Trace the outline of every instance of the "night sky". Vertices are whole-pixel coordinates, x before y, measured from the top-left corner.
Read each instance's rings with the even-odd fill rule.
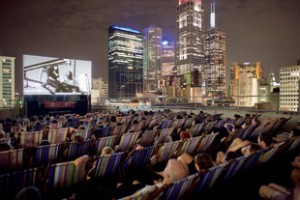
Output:
[[[107,64],[108,26],[113,25],[128,26],[141,31],[150,25],[155,25],[162,28],[164,39],[175,40],[176,30],[176,12],[177,0],[46,0],[2,0],[0,8],[0,55],[16,57],[16,69],[17,85],[22,85],[22,55],[25,54],[88,60],[92,61],[92,78],[103,77],[107,80]],[[278,78],[279,67],[296,65],[296,61],[300,58],[300,0],[202,0],[206,7],[206,12],[209,12],[209,2],[216,2],[217,27],[221,28],[227,35],[227,68],[234,62],[250,62],[261,61],[266,76],[272,70]]]

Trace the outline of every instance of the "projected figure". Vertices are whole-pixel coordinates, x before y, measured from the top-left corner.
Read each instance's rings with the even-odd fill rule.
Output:
[[[67,71],[66,71],[65,75],[64,75],[62,84],[64,88],[67,92],[80,92],[80,90],[78,86],[78,81],[74,78],[73,73],[69,70]]]
[[[46,83],[53,87],[54,87],[56,92],[62,92],[64,91],[63,86],[59,80],[58,81],[59,76],[59,72],[58,65],[52,65],[47,69],[47,73],[48,77]]]

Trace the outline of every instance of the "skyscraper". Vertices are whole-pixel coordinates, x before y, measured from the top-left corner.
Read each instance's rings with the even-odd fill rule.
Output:
[[[226,86],[226,37],[225,33],[220,30],[221,29],[216,28],[215,23],[216,16],[215,11],[215,4],[211,4],[210,23],[210,29],[206,32],[205,39],[205,77],[206,93],[210,93],[217,96],[225,96]]]
[[[126,27],[116,26],[109,27],[108,51],[109,65],[108,63],[109,78],[108,83],[109,81],[108,95],[110,99],[119,100],[129,99],[135,97],[137,93],[143,93],[143,50],[142,35],[140,31]]]
[[[155,26],[151,26],[149,27],[144,29],[143,32],[143,78],[144,86],[143,84],[144,92],[150,92],[154,93],[155,92],[159,89],[158,87],[158,83],[160,79],[161,73],[161,64],[162,44],[161,46],[162,40],[162,32],[161,28]]]
[[[162,60],[161,75],[164,76],[169,76],[173,74],[175,65],[175,42],[170,42],[165,40],[165,41],[162,42]]]
[[[203,6],[201,0],[179,0],[179,3],[177,7],[177,48],[176,57],[177,75],[183,75],[188,72],[199,71],[200,73],[200,79],[199,84],[201,85],[203,81],[202,73],[204,69],[205,60],[204,55],[204,15]]]
[[[12,107],[14,106],[15,94],[15,59],[14,57],[0,56],[0,69],[1,73],[0,80],[0,107]]]

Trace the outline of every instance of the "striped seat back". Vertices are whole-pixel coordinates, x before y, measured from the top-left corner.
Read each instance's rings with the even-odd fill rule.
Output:
[[[220,165],[213,167],[208,170],[208,171],[201,175],[200,174],[200,179],[196,184],[194,191],[197,192],[203,191],[212,187],[216,182],[222,173],[224,169],[224,165]]]
[[[140,132],[135,132],[131,133],[126,133],[121,136],[121,138],[118,149],[117,150],[123,151],[130,150],[135,144],[138,138],[139,138]]]
[[[0,152],[0,173],[3,173],[18,170],[16,169],[21,169],[23,166],[23,159],[24,149],[12,149],[14,150],[9,150]]]
[[[34,160],[35,165],[38,166],[45,165],[49,163],[52,163],[57,161],[60,148],[60,144],[52,144],[48,145],[42,146],[37,146],[36,148],[36,152]]]
[[[226,168],[225,172],[224,170],[224,175],[223,180],[228,180],[233,177],[233,176],[239,172],[246,159],[246,157],[244,156],[240,156],[230,163],[228,165]]]
[[[90,140],[86,141],[85,141],[82,143],[73,142],[69,143],[68,151],[67,160],[72,160],[79,157],[80,156],[86,154],[88,151],[88,149],[90,145]]]
[[[174,156],[175,151],[176,151],[178,146],[180,143],[180,141],[173,141],[175,142],[166,143],[160,146],[159,149],[156,154],[156,162],[159,163],[165,162],[167,161]]]
[[[189,176],[175,182],[171,185],[164,191],[162,196],[161,199],[166,200],[172,199],[173,200],[177,200],[184,199],[188,192],[192,183],[199,175],[198,172],[197,174],[193,174]]]
[[[118,137],[117,135],[113,135],[113,136],[106,137],[102,137],[98,139],[97,140],[95,144],[95,149],[94,149],[96,153],[97,154],[101,154],[102,149],[106,146],[112,147],[113,148],[115,144],[116,140],[117,136]]]
[[[119,153],[114,153],[110,155],[100,156],[97,159],[96,163],[96,167],[94,176],[96,177],[100,177],[107,176],[111,175],[116,172],[116,171],[119,167],[120,162],[124,152],[117,152]]]
[[[276,154],[281,146],[286,142],[281,142],[277,144],[276,144],[272,147],[270,148],[261,155],[258,160],[258,164],[261,164],[269,162]]]
[[[156,138],[157,132],[153,130],[149,130],[149,129],[145,131],[144,131],[141,136],[139,143],[140,145],[144,146],[144,147],[153,145],[154,141],[155,136]]]
[[[148,162],[150,162],[150,159],[153,154],[155,147],[153,146],[149,146],[151,147],[146,147],[140,150],[134,150],[133,154],[125,160],[124,165],[123,164],[124,169],[141,168],[145,167]]]
[[[43,132],[41,131],[35,131],[37,132],[33,132],[21,133],[20,136],[20,146],[24,148],[30,148],[38,146],[41,142],[42,140]]]

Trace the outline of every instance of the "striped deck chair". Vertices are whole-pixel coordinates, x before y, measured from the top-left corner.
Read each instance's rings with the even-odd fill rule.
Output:
[[[188,193],[189,190],[192,183],[199,175],[198,172],[197,174],[193,174],[189,176],[177,181],[172,183],[172,185],[168,186],[163,193],[162,197],[159,199],[166,200],[170,200],[168,199],[177,200],[184,199]]]
[[[214,128],[223,128],[227,121],[224,119],[219,119],[221,120],[217,120],[213,127]]]
[[[153,145],[154,141],[155,136],[156,138],[157,132],[153,130],[145,130],[141,135],[141,137],[138,143],[143,146],[145,147]]]
[[[279,142],[281,143],[273,144],[275,145],[271,147],[267,150],[260,156],[258,160],[258,164],[263,164],[268,162],[272,159],[273,159],[276,154],[281,146],[286,142]]]
[[[300,147],[300,137],[299,136],[294,138],[293,139],[293,140],[291,144],[287,150],[287,152],[291,152],[296,150],[296,149]]]
[[[157,144],[165,143],[167,137],[171,135],[171,134],[174,130],[175,129],[174,127],[170,127],[170,128],[161,129],[161,130],[158,137],[156,141],[156,145]]]
[[[170,128],[172,126],[173,122],[173,120],[169,119],[165,119],[161,122],[160,126],[162,129],[166,128]]]
[[[246,159],[246,157],[245,156],[241,156],[237,158],[232,161],[229,161],[223,172],[224,176],[223,175],[223,180],[226,181],[233,177],[235,175],[239,172]]]
[[[37,132],[32,132],[22,133],[20,136],[20,146],[26,148],[30,148],[35,147],[39,145],[41,143],[43,134],[42,131],[35,131]]]
[[[200,134],[210,134],[211,133],[214,126],[214,124],[218,121],[209,121],[211,122],[207,122],[202,129],[202,133]]]
[[[196,184],[192,187],[192,191],[195,192],[200,192],[210,188],[214,186],[216,182],[221,176],[222,173],[224,169],[225,165],[218,165],[216,166],[211,168],[204,173],[202,175],[201,173],[198,179],[197,178],[194,184]]]
[[[82,143],[74,142],[70,142],[68,148],[68,154],[66,160],[72,160],[87,153],[91,142],[92,141],[88,140]]]
[[[197,147],[201,140],[204,136],[197,136],[199,137],[190,138],[185,141],[184,142],[181,146],[180,150],[177,155],[181,155],[182,153],[187,152],[188,154],[192,154],[196,151]]]
[[[201,138],[200,142],[198,144],[197,148],[195,150],[197,151],[193,153],[203,152],[207,152],[211,146],[215,138],[219,133],[211,133],[211,134],[204,136],[206,137]]]
[[[248,139],[256,127],[252,125],[250,125],[247,129],[246,128],[242,134],[241,134],[240,138],[243,140]]]
[[[273,135],[277,135],[275,134],[282,130],[285,125],[291,118],[292,117],[287,118],[281,117],[280,119],[276,120],[277,121],[273,124],[275,125],[273,126],[271,131]]]
[[[50,129],[48,135],[48,141],[52,144],[65,142],[67,137],[68,130],[67,126],[66,128]]]
[[[176,129],[181,128],[182,128],[182,127],[186,120],[187,119],[183,118],[181,119],[177,119],[174,121],[172,126]]]
[[[112,149],[115,145],[116,140],[118,136],[116,135],[112,135],[114,136],[102,137],[96,140],[95,145],[94,153],[95,151],[97,155],[101,154],[102,149],[106,146],[112,147]]]
[[[154,145],[149,147],[146,147],[140,150],[132,150],[132,151],[126,159],[122,165],[122,166],[125,170],[129,169],[142,168],[146,166],[150,161],[151,156],[152,156],[155,149]]]
[[[45,185],[48,190],[56,189],[60,188],[60,189],[64,188],[68,188],[75,185],[83,180],[84,180],[84,174],[80,173],[81,168],[76,166],[73,161],[67,161],[69,162],[64,162],[52,164],[49,167],[48,177]]]
[[[37,186],[37,182],[38,168],[33,168],[31,169],[23,170],[5,174],[1,175],[0,176],[0,190],[1,198],[5,199],[16,195],[19,191],[25,187],[30,186]]]
[[[161,120],[160,118],[152,118],[148,125],[148,128],[152,128],[160,124]]]
[[[184,129],[189,129],[191,127],[194,120],[194,118],[187,118],[185,122],[182,127]]]
[[[116,150],[117,151],[124,151],[129,150],[129,152],[131,148],[135,145],[138,138],[139,138],[140,132],[135,132],[131,133],[126,133],[122,135],[120,141]]]
[[[180,141],[173,141],[175,142],[166,143],[158,147],[158,146],[155,147],[159,148],[157,152],[155,154],[156,157],[155,162],[158,163],[163,163],[170,159],[170,158],[174,157],[174,153],[175,153],[180,143]]]
[[[34,162],[35,166],[40,166],[45,165],[49,163],[52,163],[57,161],[60,149],[60,144],[56,143],[58,144],[53,144],[42,146],[38,146],[36,147],[36,151],[34,159]]]
[[[246,158],[243,164],[240,169],[240,171],[246,171],[248,170],[256,167],[258,163],[258,160],[262,154],[266,151],[266,149],[262,149],[258,151],[251,155],[247,157]]]
[[[242,128],[238,128],[232,137],[231,141],[235,140],[237,138],[242,138],[242,137],[244,134],[246,130]]]
[[[0,173],[6,173],[4,172],[14,171],[23,167],[23,161],[24,149],[12,149],[14,150],[9,150],[0,152]]]
[[[94,177],[100,177],[109,176],[116,172],[119,168],[119,165],[121,160],[124,153],[125,152],[117,152],[119,153],[114,153],[109,155],[101,156],[98,157],[96,161],[96,165],[95,170]]]
[[[196,124],[189,129],[189,131],[193,136],[194,137],[201,135],[203,129],[205,125],[204,123],[199,123],[201,124]]]

